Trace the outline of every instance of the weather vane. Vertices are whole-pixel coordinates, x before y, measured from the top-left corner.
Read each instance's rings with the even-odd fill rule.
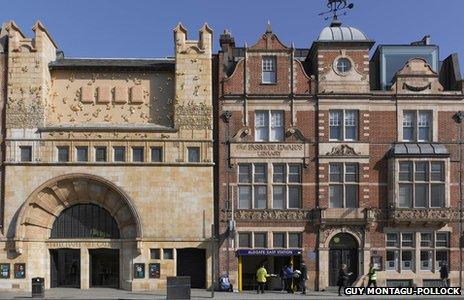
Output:
[[[327,6],[329,9],[329,11],[319,13],[318,15],[322,16],[328,14],[333,14],[333,20],[338,20],[338,16],[342,15],[346,15],[348,13],[344,10],[352,9],[355,5],[352,3],[347,3],[347,0],[328,0],[328,2]],[[324,18],[324,20],[328,20],[331,16],[328,16]]]

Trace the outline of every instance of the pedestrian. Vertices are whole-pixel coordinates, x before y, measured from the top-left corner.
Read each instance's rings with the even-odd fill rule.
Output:
[[[282,292],[285,291],[285,283],[284,270],[285,270],[287,266],[285,265],[280,269],[279,276],[281,280],[281,284],[282,288],[281,290]]]
[[[371,262],[369,267],[368,278],[368,282],[367,287],[370,287],[371,285],[372,284],[376,289],[377,285],[376,279],[377,279],[376,269],[373,263]]]
[[[256,276],[258,284],[257,291],[258,295],[259,294],[261,290],[261,293],[264,294],[264,289],[267,279],[269,276],[265,267],[262,263],[260,267],[257,271]]]
[[[339,287],[338,291],[338,295],[341,296],[342,296],[341,292],[342,288],[345,288],[347,284],[349,277],[346,264],[342,264],[340,271],[339,269],[338,283],[338,287]]]
[[[307,276],[307,267],[304,261],[302,261],[300,269],[301,273],[300,280],[301,293],[304,294],[306,294],[306,280],[308,279]]]
[[[285,289],[287,292],[288,293],[293,293],[292,285],[293,277],[293,264],[291,263],[285,268],[284,272],[285,288]]]
[[[445,287],[449,287],[448,286],[449,270],[446,262],[444,261],[443,261],[439,273],[440,271],[440,277]]]

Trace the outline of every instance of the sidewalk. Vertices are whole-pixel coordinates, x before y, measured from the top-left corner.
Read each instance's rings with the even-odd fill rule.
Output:
[[[83,290],[70,288],[55,288],[46,291],[45,298],[48,299],[166,299],[166,295],[164,291],[154,292],[131,292],[122,290],[103,288],[92,288],[87,290]],[[340,299],[347,298],[351,300],[358,299],[436,299],[451,298],[460,299],[464,297],[446,297],[442,296],[436,297],[425,297],[405,298],[404,296],[372,297],[357,297],[353,296],[347,297],[339,297],[336,292],[310,292],[306,295],[296,294],[289,294],[282,292],[268,292],[264,294],[256,294],[256,292],[247,291],[240,293],[233,293],[215,292],[215,299],[305,299]],[[0,299],[32,299],[30,292],[0,292]],[[204,290],[192,289],[192,299],[211,299],[211,292]]]

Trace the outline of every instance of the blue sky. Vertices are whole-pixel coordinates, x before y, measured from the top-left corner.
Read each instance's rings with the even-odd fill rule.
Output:
[[[199,29],[205,21],[214,29],[214,46],[217,51],[219,34],[227,27],[232,31],[237,45],[253,44],[264,31],[267,20],[271,21],[273,30],[283,42],[289,44],[293,41],[297,47],[308,47],[317,37],[321,29],[330,22],[318,16],[318,12],[326,10],[326,0],[289,0],[283,1],[265,0],[236,0],[232,1],[210,0],[47,0],[39,1],[17,0],[1,0],[0,11],[1,22],[12,19],[20,26],[27,36],[32,34],[30,29],[37,18],[42,21],[66,56],[73,57],[161,57],[173,55],[173,39],[172,30],[180,20],[187,28],[190,38],[197,38]],[[352,0],[356,7],[346,16],[340,17],[344,24],[359,28],[378,43],[407,43],[421,39],[426,34],[431,34],[432,42],[440,45],[440,53],[441,59],[454,52],[459,53],[463,68],[464,62],[464,46],[462,30],[464,26],[463,8],[464,0]]]

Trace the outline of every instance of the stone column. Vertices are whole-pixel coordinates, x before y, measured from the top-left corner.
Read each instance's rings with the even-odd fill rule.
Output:
[[[90,267],[89,250],[86,248],[81,248],[80,251],[80,288],[83,289],[88,289],[90,286]]]
[[[328,249],[324,249],[320,248],[319,251],[318,270],[319,268],[318,281],[318,290],[321,290],[327,288],[329,283],[328,284],[329,274],[329,253]]]

